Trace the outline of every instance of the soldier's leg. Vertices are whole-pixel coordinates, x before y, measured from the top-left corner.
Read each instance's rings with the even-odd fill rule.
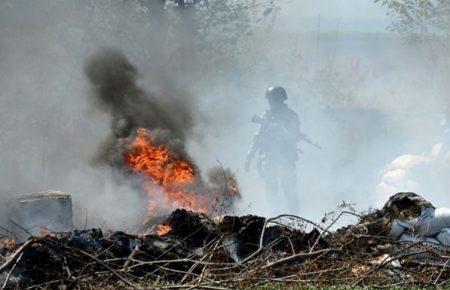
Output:
[[[278,190],[279,183],[279,179],[277,171],[275,167],[268,164],[265,170],[264,180],[265,182],[265,198],[267,202],[269,210],[267,214],[268,216],[272,216],[277,214],[280,210],[280,200]]]
[[[288,209],[290,214],[299,214],[299,205],[300,207],[297,189],[297,183],[296,168],[295,164],[287,164],[281,178],[282,188],[287,201]]]
[[[277,190],[278,188],[278,180],[277,180],[273,178],[266,178],[265,182],[266,186],[266,199],[270,206],[271,205],[277,205],[279,203],[278,196],[279,198]]]

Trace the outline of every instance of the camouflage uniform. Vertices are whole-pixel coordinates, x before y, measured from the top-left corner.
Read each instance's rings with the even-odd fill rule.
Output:
[[[257,134],[255,135],[253,144],[247,158],[247,168],[254,154],[258,155],[257,167],[260,175],[264,180],[266,185],[266,197],[269,203],[275,209],[280,202],[279,189],[280,186],[287,200],[288,206],[291,213],[296,213],[298,210],[298,200],[296,188],[297,179],[296,174],[296,163],[298,159],[298,149],[297,145],[301,138],[300,123],[298,115],[283,102],[277,106],[276,110],[271,109],[266,111],[258,121],[261,126]]]

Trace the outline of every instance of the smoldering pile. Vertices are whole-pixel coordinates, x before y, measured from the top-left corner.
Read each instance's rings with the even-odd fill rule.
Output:
[[[98,229],[47,234],[40,237],[31,237],[23,244],[4,244],[1,251],[5,261],[0,268],[4,286],[41,288],[52,287],[75,287],[112,288],[121,287],[144,288],[169,288],[238,289],[280,283],[284,285],[295,284],[376,286],[403,285],[443,285],[450,277],[450,271],[447,266],[449,248],[423,243],[403,243],[388,238],[387,234],[392,205],[390,200],[383,209],[364,215],[358,215],[343,207],[329,216],[328,224],[318,224],[298,216],[284,215],[269,219],[250,215],[240,217],[227,215],[218,220],[214,220],[203,214],[180,209],[173,212],[160,226],[166,228],[163,234],[134,235],[123,232],[104,233]],[[359,216],[359,223],[331,232],[330,227],[346,214]],[[419,252],[410,252],[413,248]]]
[[[0,271],[10,273],[3,276],[5,285],[25,287],[51,287],[59,285],[85,287],[89,286],[100,287],[115,287],[119,285],[138,288],[156,286],[157,283],[179,283],[189,285],[199,278],[198,287],[209,286],[211,279],[208,275],[227,277],[232,273],[236,274],[244,270],[275,257],[288,257],[294,253],[306,251],[315,244],[317,250],[306,256],[315,257],[327,247],[327,243],[316,228],[309,233],[300,230],[280,225],[268,226],[265,218],[250,215],[241,217],[226,216],[217,222],[202,214],[180,209],[173,212],[162,225],[168,227],[167,233],[160,235],[151,234],[138,236],[120,232],[104,233],[98,229],[48,234],[40,237],[30,237],[24,244],[4,247],[2,255],[8,257],[5,264],[1,266]]]
[[[204,180],[198,167],[186,151],[187,137],[192,134],[195,121],[194,99],[188,92],[178,89],[175,83],[167,79],[149,93],[137,85],[139,75],[137,70],[120,51],[112,49],[103,49],[86,61],[85,73],[90,84],[94,105],[111,116],[111,133],[102,145],[95,159],[95,165],[104,165],[114,168],[119,176],[124,178],[117,178],[118,183],[126,180],[146,198],[147,206],[144,219],[148,219],[170,213],[174,209],[181,207],[199,212],[210,213],[217,211],[225,212],[231,209],[235,199],[239,198],[238,183],[229,169],[213,168],[207,172],[208,181]]]

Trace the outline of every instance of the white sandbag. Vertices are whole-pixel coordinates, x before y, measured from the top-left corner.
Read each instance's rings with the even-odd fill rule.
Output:
[[[445,228],[441,230],[441,232],[436,235],[436,239],[443,245],[448,246],[450,246],[450,228]]]
[[[404,233],[406,229],[411,228],[408,224],[397,219],[396,219],[392,221],[389,234],[389,237],[396,240]]]
[[[435,208],[437,209],[429,208],[423,208],[421,216],[417,220],[415,219],[407,223],[413,226],[414,230],[413,230],[415,235],[428,236],[432,236],[440,232],[445,228],[450,228],[450,209],[444,208]]]
[[[450,209],[444,208],[439,208],[435,209],[431,207],[422,206],[421,215],[417,218],[412,219],[408,221],[399,220],[397,219],[392,222],[389,234],[389,238],[398,239],[405,231],[413,233],[414,236],[433,236],[441,232],[442,229],[450,228]],[[443,237],[441,237],[445,240],[444,233],[442,233]]]
[[[436,239],[431,237],[421,236],[412,235],[411,233],[406,232],[402,234],[399,240],[399,241],[406,242],[416,243],[423,242],[439,245],[442,244]]]

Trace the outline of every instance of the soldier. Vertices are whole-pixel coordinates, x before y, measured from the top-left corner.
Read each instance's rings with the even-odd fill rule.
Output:
[[[257,167],[259,175],[265,180],[266,186],[266,198],[270,205],[275,205],[280,203],[280,197],[278,191],[280,185],[287,200],[290,212],[293,214],[298,211],[298,198],[296,190],[296,163],[298,159],[299,150],[297,146],[299,141],[303,140],[317,147],[320,147],[308,139],[300,130],[300,122],[298,116],[285,102],[287,99],[286,91],[281,87],[277,86],[268,88],[265,95],[270,107],[261,117],[254,116],[251,121],[262,125],[254,138],[254,141],[248,154],[245,165],[245,170],[248,171],[253,158],[258,154]]]

